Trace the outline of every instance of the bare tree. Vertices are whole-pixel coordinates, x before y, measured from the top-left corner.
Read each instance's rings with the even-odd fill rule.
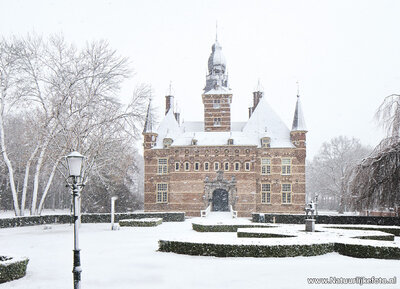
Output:
[[[61,37],[55,36],[45,40],[37,36],[29,36],[19,39],[1,40],[1,58],[0,141],[3,158],[8,170],[15,211],[16,215],[23,214],[28,193],[31,197],[30,214],[37,214],[42,210],[56,173],[60,173],[61,156],[72,150],[78,150],[88,156],[88,165],[86,169],[87,179],[92,169],[103,161],[101,156],[106,155],[107,147],[121,140],[130,140],[132,146],[137,136],[145,114],[145,105],[150,92],[147,86],[139,86],[133,95],[131,102],[124,106],[118,99],[121,83],[131,75],[127,59],[120,56],[104,41],[93,42],[80,50],[69,44]],[[27,122],[31,122],[33,133],[19,145],[27,147],[22,163],[24,171],[21,194],[21,210],[18,203],[18,189],[16,185],[14,167],[17,161],[8,157],[7,144],[13,137],[12,133],[5,135],[4,120],[6,113],[6,104],[10,109],[32,116]],[[129,149],[125,149],[126,155],[133,152]],[[34,172],[29,171],[34,164]],[[32,175],[34,180],[29,180]]]
[[[386,209],[390,208],[398,211],[400,204],[400,109],[400,95],[393,94],[386,97],[378,109],[375,116],[378,122],[386,131],[386,136],[374,150],[370,156],[361,162],[354,170],[354,178],[352,181],[351,187],[353,198],[353,206],[359,210]]]
[[[371,149],[362,146],[358,139],[339,136],[323,144],[318,155],[315,156],[312,162],[308,164],[307,173],[307,190],[310,196],[317,194],[319,195],[319,207],[333,209],[335,209],[342,213],[347,209],[349,201],[349,182],[353,167],[369,153]]]

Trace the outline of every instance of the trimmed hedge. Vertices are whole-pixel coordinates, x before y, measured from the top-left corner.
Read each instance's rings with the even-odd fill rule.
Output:
[[[387,241],[394,241],[394,235],[387,235],[383,236],[357,236],[352,238],[359,239],[366,239],[370,240]]]
[[[400,227],[398,228],[387,228],[381,227],[377,228],[371,227],[358,227],[340,226],[330,226],[325,228],[341,229],[354,230],[381,231],[387,233],[392,234],[396,236],[400,236]]]
[[[400,247],[395,247],[375,246],[356,244],[349,244],[337,242],[333,243],[307,244],[279,245],[243,245],[221,244],[197,243],[178,241],[159,240],[159,251],[164,252],[172,252],[180,254],[203,256],[226,257],[285,257],[308,256],[315,256],[329,253],[336,252],[342,255],[360,258],[393,259],[400,260]]]
[[[400,225],[400,217],[391,217],[369,216],[358,216],[336,215],[319,215],[315,217],[316,223],[323,224],[354,224],[367,225]],[[272,214],[252,213],[252,221],[259,223],[273,223],[275,217],[275,223],[300,224],[304,224],[306,216],[305,214]]]
[[[162,224],[163,219],[161,218],[145,218],[143,219],[124,219],[119,221],[119,225],[122,227],[154,227]]]
[[[216,224],[200,224],[192,223],[192,229],[198,232],[237,232],[238,227],[239,228],[267,228],[274,227],[276,226],[267,225],[247,224],[220,224],[222,225]]]
[[[400,260],[400,247],[378,247],[367,245],[353,244],[339,243],[335,243],[334,247],[335,251],[342,255],[353,257],[362,258],[390,259],[395,259]]]
[[[237,232],[237,237],[242,238],[280,238],[297,237],[293,235],[287,235],[283,234],[273,233],[249,232],[239,232],[241,231]]]
[[[26,274],[26,270],[29,259],[27,258],[23,258],[15,259],[11,257],[1,256],[0,257],[0,284],[6,282],[21,278],[25,276]]]
[[[7,218],[0,218],[0,228],[8,228],[26,226],[40,225],[45,224],[67,224],[73,222],[71,215],[45,215],[41,216],[30,216]],[[185,212],[148,212],[144,213],[115,213],[115,223],[122,219],[132,219],[155,218],[162,218],[164,222],[183,222],[185,219]],[[111,219],[111,213],[100,213],[98,214],[82,214],[81,219],[82,223],[109,223]]]
[[[172,252],[180,254],[204,256],[227,257],[285,257],[308,256],[315,256],[333,252],[335,246],[331,243],[299,245],[277,245],[273,246],[267,245],[242,245],[220,244],[198,243],[175,241],[159,240],[159,251],[164,252]]]

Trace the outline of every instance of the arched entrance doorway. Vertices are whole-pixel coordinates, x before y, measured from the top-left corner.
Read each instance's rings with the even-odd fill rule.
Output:
[[[222,189],[215,189],[212,195],[212,211],[229,211],[229,200],[228,193],[226,190]]]

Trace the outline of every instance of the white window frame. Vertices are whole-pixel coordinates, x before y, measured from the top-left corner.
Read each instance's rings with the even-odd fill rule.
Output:
[[[240,162],[235,162],[234,165],[234,171],[240,171]]]
[[[221,106],[221,100],[219,99],[214,99],[213,102],[213,108],[215,109],[219,109]]]
[[[214,162],[214,171],[219,171],[220,167],[220,163],[218,162]]]
[[[214,126],[216,127],[220,127],[221,125],[221,121],[222,123],[221,118],[214,118]]]
[[[292,184],[288,183],[283,183],[285,184],[281,184],[281,200],[282,204],[291,204],[292,202]]]
[[[229,171],[229,166],[230,168],[229,163],[229,162],[224,162],[224,171]]]
[[[184,164],[184,170],[186,171],[190,171],[190,163],[186,161]]]
[[[209,171],[209,169],[210,163],[208,162],[204,162],[204,171]]]
[[[284,175],[291,175],[292,167],[292,159],[290,158],[282,158],[281,161],[281,174]]]
[[[166,183],[157,183],[156,186],[156,203],[168,203],[168,184]]]
[[[199,162],[195,162],[194,165],[194,171],[199,171],[200,169],[200,163]],[[197,170],[196,168],[197,165]]]
[[[157,163],[157,174],[160,175],[168,174],[168,158],[158,158]]]
[[[271,183],[261,183],[261,203],[266,204],[271,204]]]
[[[269,158],[261,158],[261,175],[270,175],[271,173],[271,159]]]

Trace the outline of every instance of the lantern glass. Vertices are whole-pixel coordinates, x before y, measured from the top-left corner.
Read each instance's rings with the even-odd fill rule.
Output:
[[[75,152],[70,153],[66,158],[68,168],[70,177],[77,177],[81,176],[83,164],[84,156],[83,156],[78,152],[75,151]]]

